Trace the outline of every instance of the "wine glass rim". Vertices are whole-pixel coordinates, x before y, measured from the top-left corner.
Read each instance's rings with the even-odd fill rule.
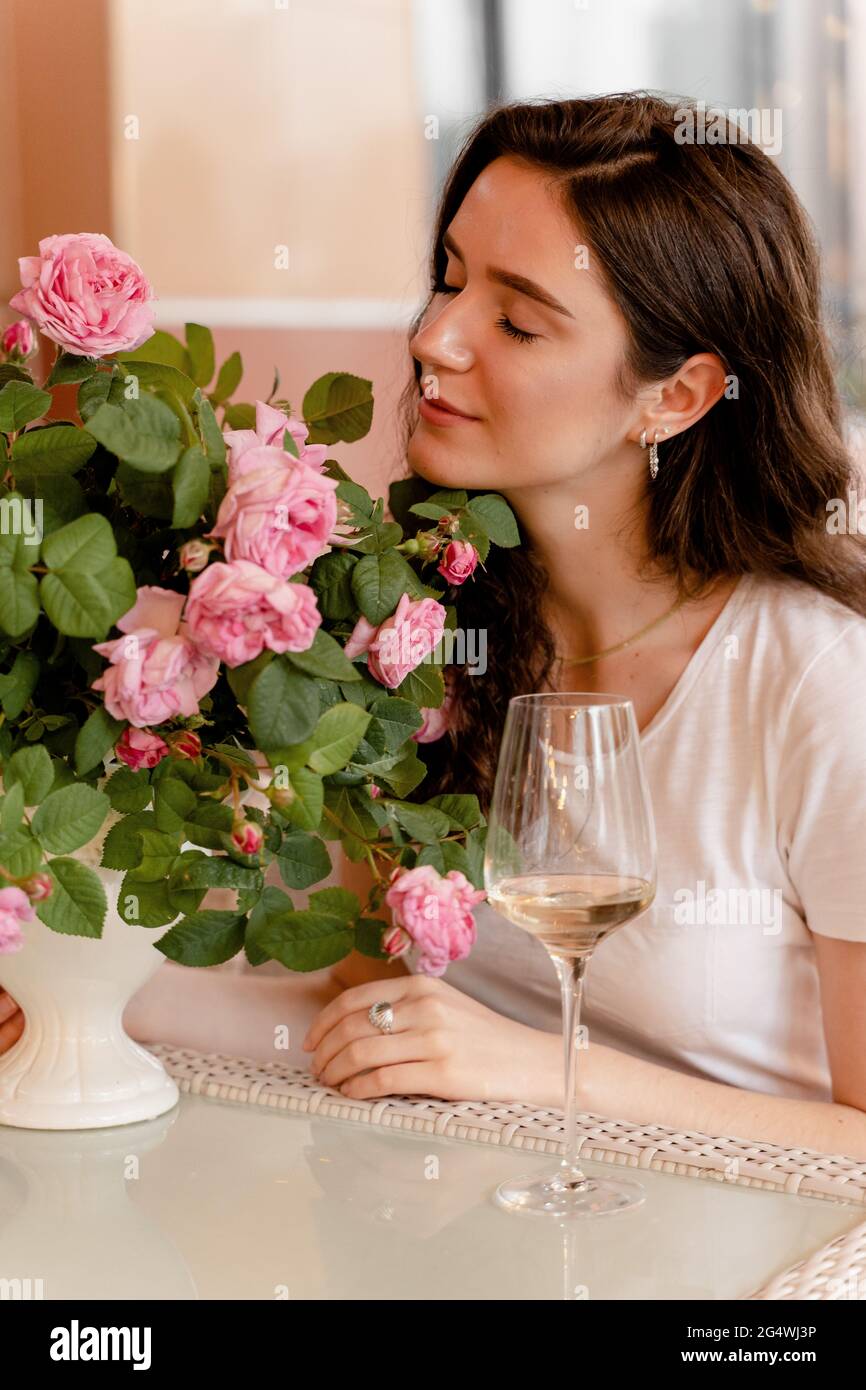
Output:
[[[590,707],[594,705],[627,707],[633,705],[632,701],[617,693],[605,692],[562,691],[564,692],[540,692],[510,697],[509,704],[516,704],[534,701],[544,701],[561,705],[570,703],[582,708]]]

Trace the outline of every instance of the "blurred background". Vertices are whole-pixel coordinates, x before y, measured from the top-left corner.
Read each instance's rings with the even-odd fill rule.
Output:
[[[407,325],[424,296],[427,242],[441,182],[458,145],[478,115],[495,99],[584,95],[647,88],[704,100],[708,106],[779,111],[783,139],[776,157],[810,212],[824,251],[827,302],[850,425],[859,439],[866,407],[866,176],[856,103],[866,83],[866,0],[434,0],[74,0],[0,0],[0,159],[0,328],[16,316],[4,306],[19,287],[17,260],[52,232],[102,231],[140,263],[158,295],[158,326],[181,334],[186,320],[214,328],[219,361],[240,349],[245,373],[235,401],[268,397],[278,366],[282,394],[298,408],[307,386],[325,370],[345,370],[373,379],[377,405],[371,435],[339,453],[344,466],[374,490],[404,470],[394,405],[409,373]]]

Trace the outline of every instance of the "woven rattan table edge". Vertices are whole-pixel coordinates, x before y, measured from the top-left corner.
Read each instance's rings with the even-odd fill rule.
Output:
[[[231,1101],[475,1142],[491,1143],[540,1152],[562,1153],[562,1140],[532,1129],[561,1129],[562,1112],[536,1109],[519,1103],[449,1102],[417,1097],[390,1097],[376,1101],[352,1100],[318,1083],[309,1073],[285,1063],[257,1061],[163,1043],[147,1045],[147,1050],[162,1062],[182,1092]],[[726,1136],[681,1133],[661,1126],[643,1126],[584,1113],[578,1121],[583,1137],[580,1154],[586,1161],[600,1161],[839,1202],[866,1205],[866,1164],[846,1157],[758,1144]],[[749,1299],[866,1300],[866,1220],[745,1296]],[[835,1177],[820,1173],[822,1164],[842,1169]],[[475,1123],[460,1116],[468,1107],[474,1112]],[[604,1132],[622,1130],[622,1137],[612,1139]],[[501,1118],[503,1111],[514,1116],[508,1123]]]

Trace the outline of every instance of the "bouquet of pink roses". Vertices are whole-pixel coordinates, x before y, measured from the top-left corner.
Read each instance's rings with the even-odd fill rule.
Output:
[[[473,905],[484,897],[482,868],[486,823],[472,794],[418,798],[425,770],[416,745],[446,733],[448,714],[442,655],[457,614],[443,599],[445,586],[466,582],[493,544],[512,546],[519,540],[513,514],[499,495],[410,489],[402,514],[435,523],[411,536],[328,456],[330,445],[359,439],[370,429],[372,384],[347,373],[328,373],[309,387],[297,417],[274,385],[268,401],[234,403],[243,363],[235,352],[215,371],[213,336],[203,325],[187,324],[184,342],[153,328],[152,291],[140,268],[101,234],[50,236],[20,262],[22,289],[10,303],[24,317],[3,332],[0,366],[0,705],[0,880],[0,953],[26,947],[26,924],[34,915],[56,932],[100,937],[107,909],[104,881],[75,852],[102,835],[102,868],[123,872],[117,908],[129,923],[166,930],[156,944],[167,957],[188,965],[218,964],[243,949],[253,965],[272,958],[295,970],[319,970],[354,950],[394,958],[416,943],[420,968],[438,975],[474,941]],[[342,887],[314,891],[303,909],[264,876],[275,858],[286,889],[307,890],[332,872],[328,843],[337,841],[352,861],[368,861],[374,885],[366,903]],[[27,365],[35,349],[33,324],[60,349],[46,382],[37,386]],[[55,385],[77,384],[77,420],[46,419]],[[232,910],[201,908],[210,888],[234,890]],[[374,916],[383,901],[392,909],[392,924]],[[265,809],[247,803],[257,787]]]

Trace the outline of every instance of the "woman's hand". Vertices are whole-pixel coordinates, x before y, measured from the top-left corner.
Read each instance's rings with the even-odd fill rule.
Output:
[[[9,1050],[19,1039],[23,1031],[25,1024],[24,1015],[17,1003],[7,991],[0,986],[0,1055]]]
[[[312,1052],[311,1069],[321,1082],[353,1098],[370,1099],[390,1095],[420,1094],[444,1099],[517,1100],[541,1106],[563,1106],[562,1045],[560,1035],[542,1032],[501,1016],[437,977],[409,975],[347,988],[318,1014],[304,1039],[303,1048]],[[372,1005],[385,999],[394,1007],[394,1031],[385,1034],[371,1023],[367,1013]]]

